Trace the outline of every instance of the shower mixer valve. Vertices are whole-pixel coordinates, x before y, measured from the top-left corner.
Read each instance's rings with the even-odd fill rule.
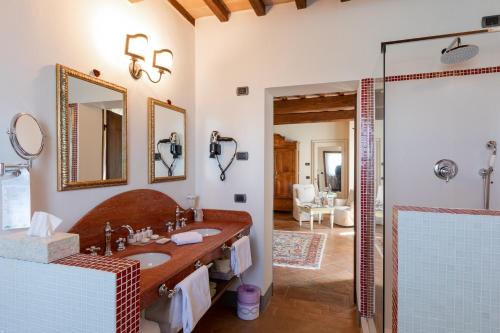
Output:
[[[452,179],[456,176],[458,172],[458,168],[457,164],[453,161],[448,159],[442,159],[435,164],[434,168],[434,172],[437,177],[446,181],[447,182]]]

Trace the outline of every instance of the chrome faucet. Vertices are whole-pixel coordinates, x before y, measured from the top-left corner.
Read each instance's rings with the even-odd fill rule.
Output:
[[[190,211],[194,211],[193,212],[196,216],[196,210],[192,208],[190,208],[183,210],[178,206],[176,206],[176,215],[175,230],[178,230],[182,228],[186,227],[187,218],[182,218],[182,215]]]
[[[113,253],[111,249],[111,241],[112,233],[116,231],[121,228],[127,229],[130,237],[134,235],[134,230],[128,225],[123,225],[117,229],[113,229],[110,222],[106,222],[104,230],[105,234],[105,251],[104,256],[111,256]]]

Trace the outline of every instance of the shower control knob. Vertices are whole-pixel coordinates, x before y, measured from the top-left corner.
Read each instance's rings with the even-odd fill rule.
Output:
[[[454,161],[447,159],[443,159],[435,163],[434,170],[434,172],[437,177],[448,182],[456,176],[458,172],[458,167]]]

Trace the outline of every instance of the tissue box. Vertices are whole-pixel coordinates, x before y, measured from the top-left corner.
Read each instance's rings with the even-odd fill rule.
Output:
[[[49,263],[74,254],[79,253],[80,247],[78,234],[63,233],[55,233],[50,237],[44,238],[27,236],[26,231],[19,231],[17,232],[4,234],[0,235],[0,257],[43,263]]]

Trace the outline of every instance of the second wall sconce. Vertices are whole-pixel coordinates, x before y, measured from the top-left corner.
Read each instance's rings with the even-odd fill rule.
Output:
[[[125,49],[125,54],[131,57],[131,62],[129,66],[129,71],[132,77],[137,80],[141,78],[143,73],[145,73],[150,81],[157,84],[161,79],[163,74],[166,72],[171,73],[173,60],[173,54],[171,50],[167,49],[154,50],[152,67],[158,69],[159,73],[159,77],[155,82],[151,77],[149,73],[141,67],[140,62],[145,62],[145,55],[147,50],[148,38],[145,34],[137,34],[133,35],[127,35]]]

